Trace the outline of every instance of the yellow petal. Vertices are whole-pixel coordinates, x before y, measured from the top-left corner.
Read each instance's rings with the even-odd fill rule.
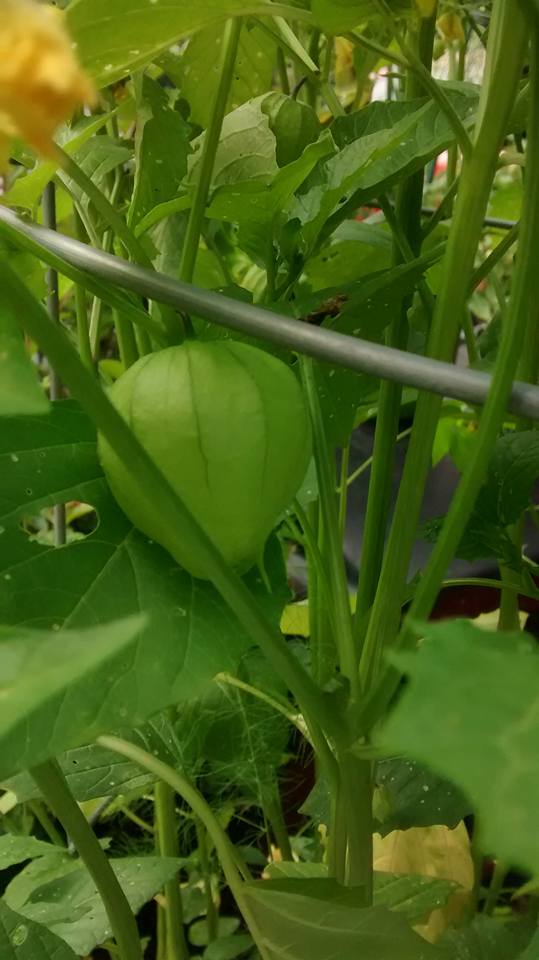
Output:
[[[39,152],[48,155],[53,155],[52,139],[58,124],[69,118],[77,106],[95,101],[95,91],[91,82],[78,64],[71,41],[63,25],[63,19],[57,10],[37,3],[33,0],[0,0],[0,111],[10,119],[16,133]]]
[[[427,17],[432,16],[436,8],[437,0],[415,0],[417,8],[422,17]]]

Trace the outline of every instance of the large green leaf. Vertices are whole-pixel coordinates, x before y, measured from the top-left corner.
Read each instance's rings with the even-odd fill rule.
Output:
[[[457,888],[456,884],[444,879],[415,875],[396,875],[375,870],[374,880],[373,903],[375,907],[384,907],[404,915],[410,923],[418,922],[430,914],[433,910],[445,905]],[[266,880],[264,889],[286,891],[292,896],[300,894],[322,900],[349,906],[361,905],[362,889],[344,887],[328,876],[328,870],[326,864],[305,862],[284,862],[272,863],[265,871],[271,879],[269,884]]]
[[[508,863],[515,863],[535,873],[539,871],[539,839],[535,826],[539,794],[539,779],[537,771],[537,745],[539,741],[539,661],[535,643],[521,634],[486,632],[465,620],[426,625],[420,629],[424,639],[417,653],[395,655],[398,665],[410,675],[410,682],[384,729],[383,742],[391,750],[401,751],[422,761],[460,786],[470,798],[481,819],[484,846]]]
[[[109,938],[112,933],[104,905],[88,872],[81,862],[61,851],[27,866],[9,885],[5,893],[6,903],[28,919],[42,924],[72,948],[78,956],[86,956],[97,946]],[[176,873],[181,862],[175,859],[143,856],[109,860],[133,911],[137,911]]]
[[[24,862],[26,860],[49,855],[56,850],[52,844],[40,841],[31,836],[21,836],[10,834],[5,834],[0,837],[0,870],[4,870],[11,866]]]
[[[67,24],[77,46],[77,51],[84,68],[95,78],[98,85],[112,83],[166,50],[176,41],[201,29],[221,23],[229,17],[268,12],[269,3],[264,0],[249,2],[245,0],[74,0],[67,9]]]
[[[269,960],[326,960],[329,956],[343,960],[399,960],[431,960],[440,956],[439,951],[415,934],[401,915],[379,907],[365,909],[355,908],[337,903],[328,903],[315,897],[268,889],[264,881],[245,887],[244,896],[261,934]]]
[[[12,303],[3,299],[0,285],[0,417],[23,414],[30,415],[44,413],[48,408],[49,404],[46,396],[38,380],[37,371],[26,351],[20,322],[13,309]]]
[[[471,924],[448,931],[442,942],[448,950],[450,960],[518,960],[528,960],[527,952],[522,958],[521,952],[529,937],[529,928],[514,921],[504,923],[494,918],[483,915],[478,915]],[[537,954],[531,953],[529,960],[536,960]]]
[[[212,184],[213,188],[247,180],[260,180],[267,184],[277,172],[278,168],[276,157],[276,138],[270,126],[269,118],[264,109],[265,97],[260,97],[244,104],[225,116],[213,169]],[[206,134],[203,133],[193,141],[193,157],[191,158],[189,179],[195,182],[197,174],[202,148]]]
[[[45,927],[11,910],[6,903],[0,900],[0,954],[3,960],[76,960],[76,955],[68,945]]]
[[[301,223],[303,242],[307,251],[311,251],[325,224],[324,235],[329,236],[334,228],[362,204],[388,190],[392,185],[420,169],[453,141],[454,135],[447,117],[433,101],[417,100],[391,105],[390,110],[385,103],[373,103],[358,113],[342,119],[335,131],[336,142],[341,148],[335,156],[322,162],[313,173],[291,212]],[[446,91],[461,118],[468,118],[477,104],[477,89],[463,83],[457,87],[448,84]]]
[[[406,830],[413,827],[427,827],[437,825],[445,825],[454,829],[461,820],[471,812],[470,803],[454,785],[416,762],[408,759],[398,758],[379,762],[376,768],[376,782],[379,790],[375,807],[376,825],[377,832],[384,836],[395,830]]]
[[[0,777],[5,778],[18,770],[30,768],[70,746],[85,742],[133,717],[135,721],[140,708],[137,702],[137,690],[141,680],[136,667],[139,656],[144,653],[140,635],[145,625],[144,618],[134,617],[85,630],[41,631],[0,627],[0,674],[2,678],[2,695],[0,701]],[[151,699],[143,698],[142,712],[152,711]]]
[[[97,703],[98,691],[92,683],[81,693],[80,724],[66,723],[55,728],[54,751],[58,752],[90,741],[95,732],[91,723],[110,726],[136,726],[167,705],[197,696],[216,673],[235,669],[239,656],[252,643],[212,586],[195,580],[178,567],[164,550],[134,530],[112,499],[97,459],[95,433],[73,402],[56,403],[50,417],[6,419],[0,440],[0,518],[2,546],[0,553],[0,623],[53,629],[54,635],[48,642],[61,644],[61,630],[95,626],[142,612],[147,615],[148,625],[123,661],[118,657],[115,674],[111,673],[101,694],[105,712],[88,707]],[[53,503],[74,498],[93,505],[99,514],[99,528],[84,540],[56,549],[31,542],[19,526],[19,519]],[[265,563],[272,589],[268,590],[257,571],[252,571],[245,579],[276,628],[289,595],[280,545],[276,540],[269,543]],[[37,730],[33,747],[45,749],[51,730]],[[26,759],[13,755],[11,768],[3,767],[4,777],[22,768]],[[89,711],[87,733],[83,733],[82,717]]]
[[[211,113],[211,107],[218,77],[217,71],[223,34],[222,26],[218,25],[199,31],[190,41],[187,49],[179,54],[168,52],[160,62],[165,71],[188,101],[191,109],[190,118],[204,128],[208,126]],[[242,28],[228,103],[229,112],[248,100],[263,94],[271,87],[275,61],[276,46],[274,41],[257,26],[244,24]]]

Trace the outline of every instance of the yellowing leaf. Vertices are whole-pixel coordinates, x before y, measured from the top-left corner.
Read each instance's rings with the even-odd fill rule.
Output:
[[[443,825],[424,828],[412,828],[405,831],[397,830],[384,837],[374,834],[374,869],[393,874],[411,874],[455,881],[463,889],[451,897],[447,905],[432,912],[427,922],[414,927],[423,938],[435,943],[449,925],[458,921],[469,905],[470,893],[474,883],[474,870],[469,838],[465,825],[461,822],[454,831]]]
[[[33,0],[0,0],[0,162],[5,158],[8,140],[18,135],[41,154],[54,156],[52,137],[59,124],[70,116],[76,107],[86,102],[93,102],[95,95],[93,86],[77,62],[70,39],[62,24],[62,15],[54,8],[38,4]]]

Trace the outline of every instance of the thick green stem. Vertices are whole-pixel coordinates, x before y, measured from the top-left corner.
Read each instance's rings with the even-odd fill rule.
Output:
[[[166,939],[166,960],[189,960],[189,951],[184,933],[183,908],[179,874],[175,874],[165,885],[164,892],[166,903],[165,909],[166,917],[165,923]],[[175,808],[175,792],[167,783],[160,781],[156,784],[154,792],[155,814],[155,822],[159,854],[163,857],[179,858],[178,830]]]
[[[59,768],[55,762],[50,762],[31,769],[32,776],[55,815],[62,824],[89,872],[103,901],[118,948],[121,960],[142,960],[142,954],[137,926],[133,914],[122,889],[94,833],[73,797]]]
[[[399,384],[385,381],[381,384],[371,473],[362,545],[357,604],[354,626],[357,639],[365,628],[367,614],[373,603],[382,565],[385,539],[389,518],[395,456],[398,439],[402,389]],[[396,220],[412,256],[418,256],[421,248],[421,212],[425,171],[421,170],[402,185],[398,192]],[[427,70],[431,68],[435,30],[435,15],[422,20],[419,31],[412,39],[418,57]],[[387,345],[401,349],[406,347],[408,338],[408,322],[407,317],[410,301],[408,297],[403,303],[400,312],[390,326],[386,339]],[[420,82],[414,72],[408,71],[406,94],[410,101],[420,94]],[[402,263],[403,255],[397,240],[394,245],[394,263]],[[368,676],[370,650],[362,661],[362,672]]]
[[[288,861],[293,861],[293,854],[290,842],[290,839],[284,818],[281,800],[277,783],[276,782],[273,797],[267,799],[264,805],[264,811],[273,833],[277,845],[283,860]]]
[[[446,569],[458,546],[484,480],[492,452],[505,417],[506,405],[521,354],[530,313],[539,301],[539,275],[536,268],[535,251],[539,245],[539,85],[537,48],[537,38],[534,37],[532,76],[531,116],[528,127],[529,173],[526,178],[521,237],[512,293],[505,321],[490,392],[481,416],[476,442],[428,564],[420,582],[399,639],[399,645],[405,646],[412,642],[413,632],[409,625],[410,618],[425,619],[432,609]],[[396,679],[393,671],[389,670],[385,674],[381,684],[366,712],[370,725],[386,706],[395,688]]]
[[[335,486],[335,464],[329,450],[320,405],[313,362],[310,358],[301,358],[301,367],[305,393],[309,407],[313,432],[314,452],[320,496],[324,536],[327,549],[329,576],[332,593],[336,634],[336,643],[341,671],[350,683],[352,699],[358,699],[358,663],[353,636],[348,586],[343,558]]]
[[[261,940],[256,923],[246,903],[243,890],[244,884],[236,862],[235,851],[219,821],[202,795],[180,772],[171,768],[151,754],[137,746],[114,736],[103,736],[98,739],[99,744],[133,761],[166,783],[184,799],[203,824],[214,844],[229,887],[257,945],[263,960],[270,960],[269,955]]]
[[[271,627],[244,582],[227,564],[217,549],[153,462],[89,371],[84,366],[65,335],[48,317],[46,312],[7,263],[2,263],[0,269],[6,295],[15,299],[22,325],[40,345],[90,418],[112,446],[122,463],[138,477],[141,494],[149,511],[158,513],[160,522],[166,523],[182,544],[186,536],[195,543],[217,590],[236,615],[254,642],[259,644],[279,674],[294,694],[304,714],[312,717],[328,731],[341,730],[341,722],[279,633]]]
[[[444,272],[428,344],[428,356],[448,361],[452,357],[467,295],[468,287],[498,156],[520,77],[526,39],[526,25],[516,0],[498,0],[492,16],[503,21],[506,32],[506,44],[503,51],[496,48],[497,62],[472,157],[465,160],[453,223],[444,264]],[[429,394],[422,394],[418,400],[411,439],[391,530],[369,623],[365,647],[367,652],[369,669],[365,679],[368,685],[379,673],[384,647],[393,641],[398,632],[402,601],[411,554],[416,534],[425,483],[431,464],[431,452],[442,401]]]
[[[179,276],[185,282],[192,282],[197,258],[204,219],[223,122],[234,73],[234,69],[242,26],[242,20],[239,18],[227,21],[223,34],[217,86],[209,124],[204,137],[198,169],[196,186],[183,247]]]

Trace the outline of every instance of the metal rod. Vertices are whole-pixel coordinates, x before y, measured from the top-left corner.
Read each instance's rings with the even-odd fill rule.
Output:
[[[7,208],[0,207],[0,220],[21,234],[30,237],[80,269],[153,300],[168,304],[226,327],[290,349],[340,367],[400,383],[476,405],[484,404],[492,378],[485,372],[466,369],[315,326],[187,284],[105,253],[62,235],[20,220]],[[517,382],[513,387],[508,409],[514,414],[539,420],[539,386]]]

